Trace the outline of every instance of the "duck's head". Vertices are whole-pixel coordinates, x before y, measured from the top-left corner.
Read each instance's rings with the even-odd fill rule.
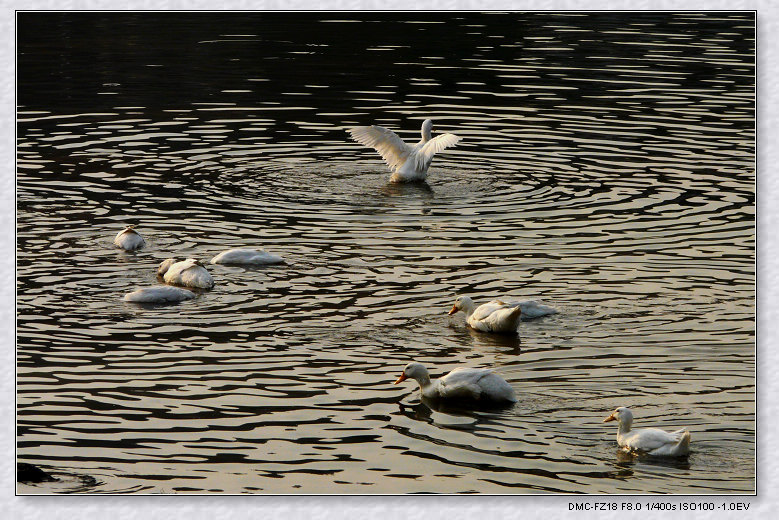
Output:
[[[176,263],[180,261],[179,260],[175,258],[168,258],[161,263],[158,269],[158,275],[162,276],[166,273],[171,266]]]
[[[461,310],[465,310],[473,306],[473,302],[471,298],[467,296],[460,296],[456,298],[456,299],[452,308],[448,313],[450,315],[454,314]]]
[[[398,384],[404,381],[409,378],[414,379],[418,381],[429,380],[429,375],[427,369],[421,364],[417,362],[411,362],[405,366],[403,372],[400,376],[393,384]]]
[[[621,424],[626,424],[632,423],[633,417],[631,410],[626,407],[618,407],[613,413],[603,420],[603,422],[617,421]]]

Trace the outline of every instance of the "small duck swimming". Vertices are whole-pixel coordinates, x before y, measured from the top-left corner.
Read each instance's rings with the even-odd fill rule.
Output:
[[[265,265],[270,264],[283,263],[284,259],[278,256],[263,251],[259,251],[251,249],[232,249],[222,252],[211,259],[210,264],[254,265]]]
[[[427,369],[421,364],[417,362],[411,362],[405,366],[403,372],[394,384],[398,384],[409,378],[416,380],[419,384],[422,397],[432,400],[458,401],[468,404],[479,406],[479,404],[487,406],[504,403],[512,403],[517,401],[513,388],[501,377],[488,369],[478,368],[457,368],[446,375],[435,381],[431,381]]]
[[[174,258],[169,258],[162,262],[158,270],[158,275],[162,277],[165,283],[175,285],[195,288],[210,289],[214,286],[214,280],[203,264],[199,261],[191,258],[181,261]]]
[[[161,285],[159,286],[143,288],[124,295],[124,301],[135,303],[173,303],[195,298],[195,294],[191,291],[178,287]]]
[[[689,453],[691,436],[689,431],[685,428],[676,431],[670,432],[655,428],[650,428],[631,430],[633,415],[631,409],[624,407],[619,407],[602,422],[619,421],[617,437],[618,445],[627,451],[637,452],[655,456],[681,456]]]
[[[483,332],[506,333],[516,333],[521,319],[528,319],[557,313],[556,309],[531,300],[507,303],[500,300],[496,300],[477,306],[469,296],[459,296],[448,314],[452,315],[461,310],[465,312],[467,324],[472,328]]]
[[[145,242],[143,238],[134,228],[135,226],[128,226],[117,234],[113,242],[117,246],[125,250],[134,250],[139,249],[145,246]]]

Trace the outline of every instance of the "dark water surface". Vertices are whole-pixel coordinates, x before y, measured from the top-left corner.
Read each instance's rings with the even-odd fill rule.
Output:
[[[18,15],[18,273],[18,458],[59,474],[59,483],[19,487],[20,492],[416,493],[726,493],[755,491],[754,18],[753,13],[582,13],[240,13],[22,13]],[[445,413],[424,407],[413,384],[391,385],[409,360],[424,362],[436,377],[460,365],[491,367],[510,382],[520,399],[514,407],[498,412]],[[206,259],[229,247],[260,247],[286,258],[287,264],[260,268],[210,266],[217,286],[190,301],[164,308],[123,303],[123,294],[155,282],[155,266],[171,255]],[[379,123],[414,141],[426,117],[464,140],[435,159],[426,185],[391,185],[380,157],[348,140],[347,127]],[[457,292],[483,302],[498,297],[541,300],[560,309],[558,315],[521,324],[519,338],[495,337],[466,330],[462,316],[446,317]],[[691,429],[694,452],[685,460],[626,459],[617,451],[615,426],[600,423],[618,404],[632,406],[639,426]],[[137,224],[149,246],[133,254],[112,247],[113,235],[128,223]]]

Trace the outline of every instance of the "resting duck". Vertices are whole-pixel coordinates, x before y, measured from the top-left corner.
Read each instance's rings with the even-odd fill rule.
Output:
[[[230,249],[219,254],[210,260],[210,264],[226,264],[249,265],[261,265],[283,263],[283,258],[268,253],[264,251],[259,251],[251,249]]]
[[[162,262],[158,270],[158,275],[163,277],[164,282],[169,284],[195,288],[211,289],[214,284],[213,278],[200,261],[191,258],[181,261],[171,258]]]
[[[422,140],[413,146],[404,142],[399,136],[389,129],[376,125],[355,127],[348,130],[353,140],[361,144],[372,148],[379,153],[393,172],[390,178],[390,182],[397,182],[420,181],[426,178],[428,169],[435,154],[449,147],[453,146],[459,141],[460,137],[450,133],[441,134],[432,139],[433,121],[427,118],[423,123],[421,128]]]
[[[422,397],[433,400],[460,401],[487,404],[513,403],[517,401],[513,388],[501,377],[488,369],[478,368],[457,368],[446,375],[435,381],[431,381],[428,371],[421,363],[411,362],[405,366],[403,372],[394,384],[398,384],[409,378],[416,380],[419,384]]]
[[[172,303],[195,298],[195,294],[191,291],[182,288],[170,286],[156,286],[144,288],[131,292],[124,296],[124,301],[135,303]]]
[[[139,249],[145,246],[145,242],[143,238],[134,228],[136,226],[128,226],[117,234],[114,240],[115,245],[125,250],[134,250]]]
[[[633,415],[630,409],[623,407],[619,407],[602,422],[619,421],[617,437],[618,445],[627,451],[632,451],[655,456],[681,456],[689,453],[691,436],[686,428],[671,432],[653,428],[631,430]]]
[[[516,333],[521,319],[529,319],[557,313],[556,309],[531,300],[518,302],[506,303],[500,300],[494,300],[478,307],[469,296],[459,296],[448,314],[452,315],[461,310],[465,312],[467,324],[474,329],[485,332],[506,333]]]

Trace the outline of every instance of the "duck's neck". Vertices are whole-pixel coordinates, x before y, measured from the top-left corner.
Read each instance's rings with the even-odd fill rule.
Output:
[[[429,128],[423,127],[421,131],[422,138],[422,142],[425,143],[432,139],[432,132]]]
[[[632,420],[625,420],[619,422],[618,431],[618,436],[624,435],[630,432],[631,430]]]
[[[462,309],[466,316],[466,319],[472,315],[476,308],[476,303],[469,299],[466,300],[463,300],[461,304],[462,305]]]
[[[419,385],[421,391],[423,395],[428,396],[433,388],[431,382],[429,375],[423,374],[415,378]]]

